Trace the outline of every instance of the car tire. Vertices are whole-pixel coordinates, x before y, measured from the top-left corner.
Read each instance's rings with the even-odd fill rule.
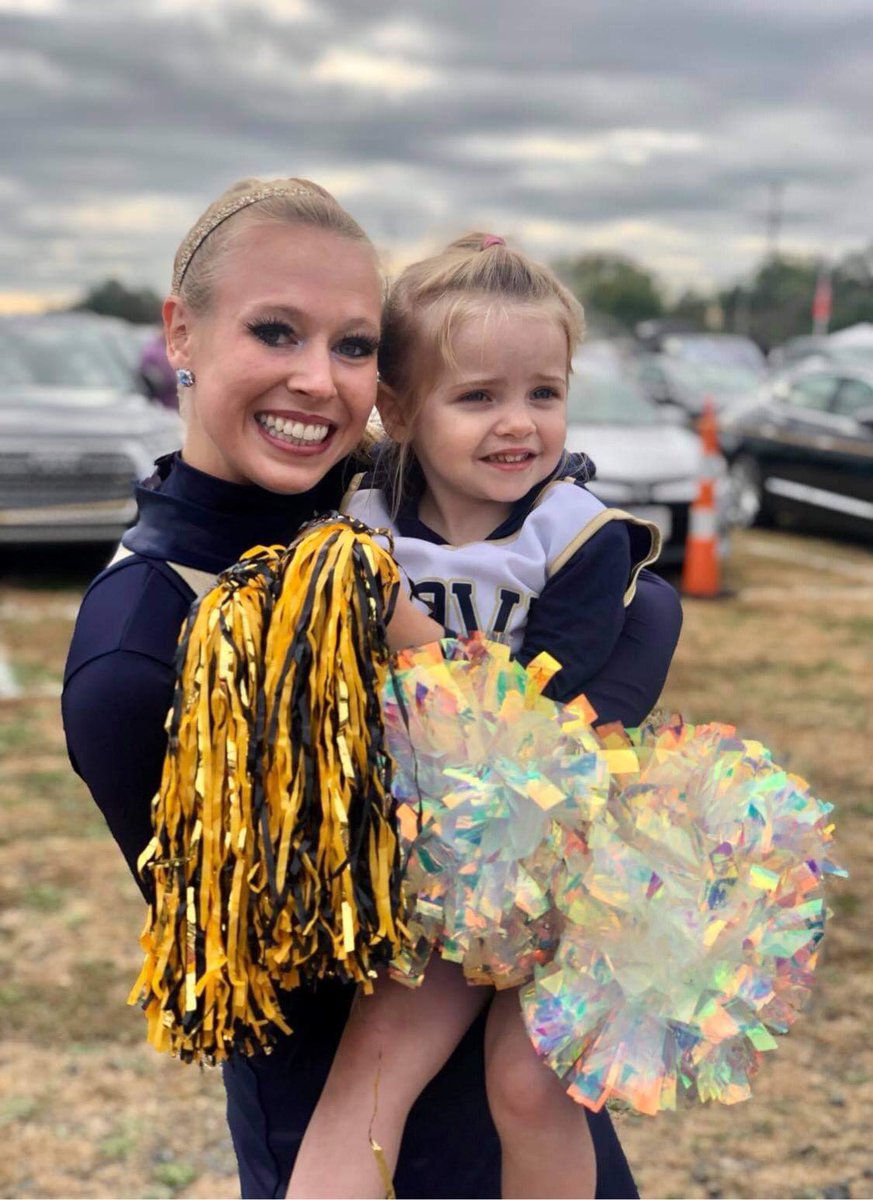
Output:
[[[771,524],[771,517],[767,505],[763,485],[761,469],[755,459],[747,455],[740,455],[731,462],[729,469],[730,497],[730,524],[736,527],[743,528]]]

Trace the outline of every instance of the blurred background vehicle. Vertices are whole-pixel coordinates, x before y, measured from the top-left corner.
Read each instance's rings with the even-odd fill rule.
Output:
[[[742,335],[704,332],[678,327],[674,321],[646,321],[636,327],[638,352],[628,360],[628,371],[654,402],[674,406],[692,423],[700,416],[707,401],[711,401],[717,411],[723,411],[752,395],[767,372],[767,360],[755,342]]]
[[[834,363],[844,362],[873,365],[873,323],[862,322],[832,334],[811,335],[793,338],[771,350],[767,359],[772,369],[786,369],[810,359]]]
[[[140,351],[145,334],[152,335],[152,327],[133,324],[121,318],[103,315],[85,310],[73,310],[48,314],[38,318],[31,317],[26,320],[50,321],[60,325],[67,325],[80,330],[87,344],[93,344],[92,339],[99,340],[104,346],[122,365],[125,371],[136,380]],[[18,318],[19,323],[24,319]]]
[[[729,463],[732,520],[740,525],[765,524],[778,518],[809,525],[823,532],[840,531],[873,538],[873,367],[848,362],[826,363],[815,360],[773,378],[754,399],[721,416],[720,443]]]
[[[691,425],[701,415],[707,401],[711,401],[717,412],[722,412],[745,400],[755,392],[763,376],[742,366],[690,361],[664,353],[638,355],[630,361],[628,370],[654,403],[676,407]]]
[[[666,566],[680,565],[684,558],[690,507],[696,497],[704,463],[700,437],[685,426],[669,420],[638,386],[623,376],[615,366],[607,367],[587,350],[574,359],[568,398],[568,450],[586,452],[596,464],[596,475],[589,487],[602,501],[654,522],[662,530],[663,546],[660,563]],[[717,522],[721,552],[727,554],[730,505],[730,493],[725,462],[719,463],[716,487]]]
[[[154,458],[181,445],[181,421],[179,415],[151,402],[136,390],[133,370],[110,345],[96,319],[45,316],[5,318],[0,326],[0,543],[69,542],[110,542],[116,540],[136,515],[131,485],[151,473]]]
[[[759,346],[750,338],[738,334],[705,332],[694,329],[683,329],[669,323],[653,321],[639,323],[636,328],[636,336],[642,347],[652,353],[661,353],[686,362],[709,366],[742,369],[758,377],[766,371],[768,361]]]

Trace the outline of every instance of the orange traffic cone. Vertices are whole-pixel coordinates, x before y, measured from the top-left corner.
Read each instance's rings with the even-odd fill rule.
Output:
[[[715,500],[715,484],[719,454],[717,423],[713,401],[706,400],[698,425],[704,453],[703,469],[696,498],[690,509],[689,524],[681,584],[683,593],[695,598],[712,598],[721,595],[719,558]]]

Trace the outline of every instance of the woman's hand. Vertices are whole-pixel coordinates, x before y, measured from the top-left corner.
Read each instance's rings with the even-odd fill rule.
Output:
[[[408,594],[401,589],[396,602],[393,614],[386,631],[389,648],[395,651],[411,646],[423,645],[445,637],[445,629],[431,618],[416,608]]]

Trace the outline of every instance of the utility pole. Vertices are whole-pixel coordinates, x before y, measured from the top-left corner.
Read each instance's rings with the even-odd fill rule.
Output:
[[[778,248],[783,216],[785,185],[782,181],[772,181],[769,186],[769,205],[767,215],[766,256],[767,260],[772,260],[778,257]]]

